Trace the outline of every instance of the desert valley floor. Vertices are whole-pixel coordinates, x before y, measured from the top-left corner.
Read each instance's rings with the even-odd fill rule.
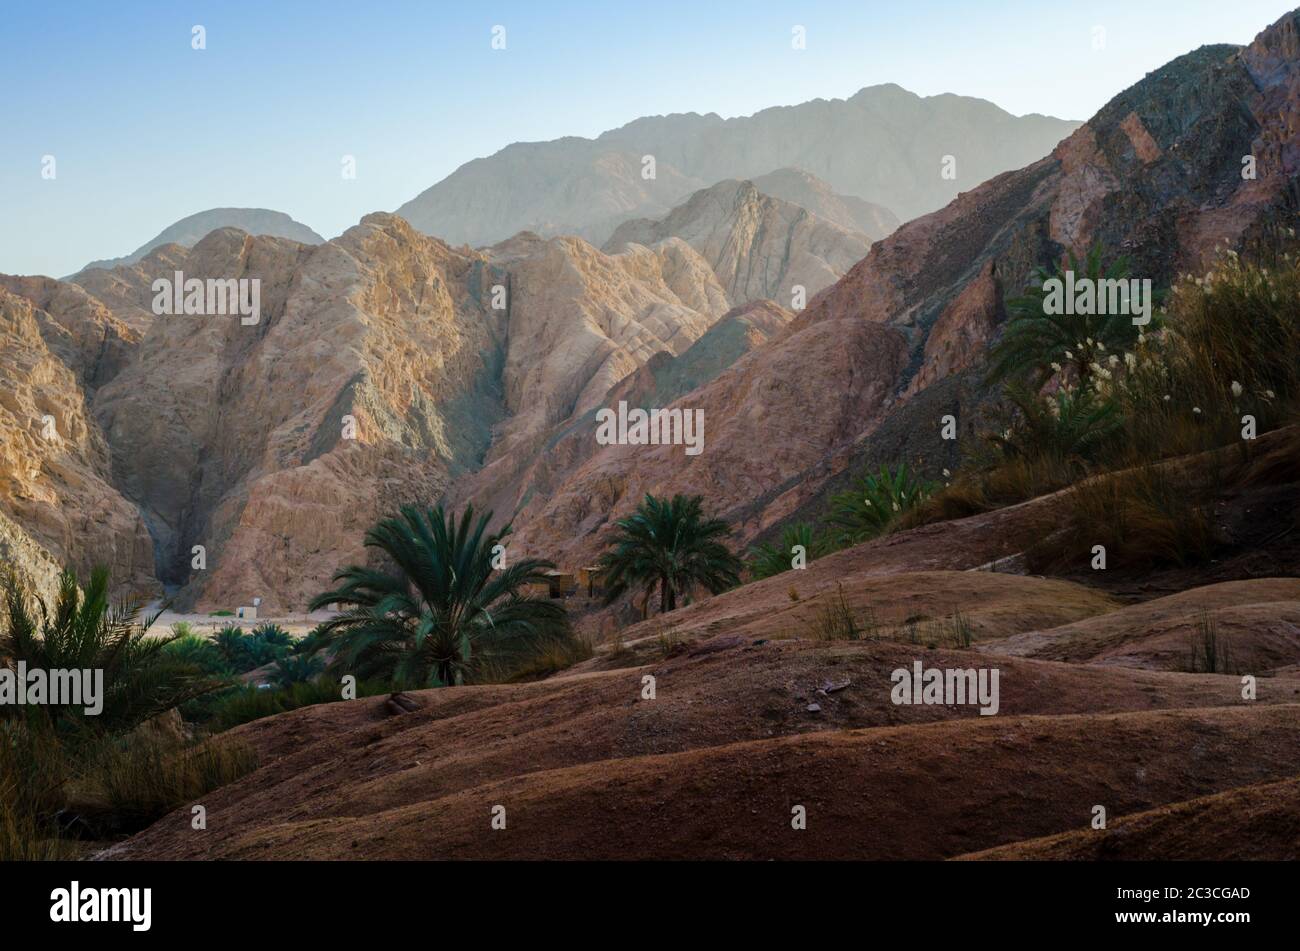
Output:
[[[1007,555],[1049,527],[1060,499],[1048,497],[978,516],[897,533],[633,626],[582,665],[539,682],[420,691],[415,710],[396,709],[384,696],[310,707],[247,724],[227,734],[257,750],[259,769],[206,797],[208,832],[194,832],[185,808],[99,855],[106,859],[742,858],[937,859],[949,858],[1282,859],[1300,856],[1300,578],[1294,576],[1300,544],[1284,527],[1271,547],[1252,546],[1200,570],[1096,585],[1014,573]],[[918,660],[943,668],[997,667],[1001,673],[1001,710],[985,718],[974,707],[894,705],[889,674]],[[1256,699],[1244,701],[1241,675],[1186,673],[1199,617],[1212,611],[1241,668],[1258,674]],[[813,634],[828,598],[841,597],[858,616],[868,610],[881,626],[855,640],[825,640]],[[959,610],[969,630],[970,649],[955,648],[942,622]],[[1268,498],[1245,492],[1236,502],[1266,514]],[[790,827],[795,806],[806,808],[806,830]],[[1097,805],[1106,808],[1107,828],[1090,825]],[[490,825],[496,806],[505,806],[506,828]],[[1284,491],[1283,506],[1295,506],[1297,486]],[[645,699],[646,676],[654,677],[654,699]]]

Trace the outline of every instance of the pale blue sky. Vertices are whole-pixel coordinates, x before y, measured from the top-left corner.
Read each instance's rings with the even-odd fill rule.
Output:
[[[92,259],[126,254],[180,217],[214,206],[266,207],[284,211],[331,238],[372,210],[392,210],[465,162],[516,141],[594,135],[642,115],[692,111],[734,116],[814,98],[843,98],[868,85],[893,81],[924,96],[947,92],[983,97],[1016,114],[1038,112],[1085,120],[1115,94],[1174,57],[1206,43],[1247,43],[1297,0],[1151,0],[1082,4],[1021,0],[990,2],[942,0],[716,0],[465,2],[287,2],[0,1],[0,85],[5,101],[0,140],[0,272],[67,274]],[[345,182],[338,172],[342,154],[356,155],[357,179]],[[48,153],[57,159],[57,179],[42,180],[40,160]],[[794,24],[807,27],[807,50],[789,48]],[[490,49],[491,28],[506,26],[507,50]],[[190,49],[194,23],[207,28],[207,49]],[[1105,48],[1093,50],[1093,27],[1106,29]]]

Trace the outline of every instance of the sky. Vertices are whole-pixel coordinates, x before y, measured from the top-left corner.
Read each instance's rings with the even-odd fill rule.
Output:
[[[126,255],[181,217],[215,206],[262,207],[283,211],[330,239],[373,210],[393,210],[465,163],[515,142],[600,134],[640,116],[693,111],[730,117],[818,98],[846,98],[865,86],[893,82],[923,96],[948,92],[984,98],[1017,115],[1035,112],[1084,121],[1113,96],[1171,59],[1206,43],[1246,43],[1300,0],[1101,0],[1087,5],[1033,0],[650,0],[497,0],[184,2],[0,0],[0,273],[67,275],[94,259]],[[806,49],[792,49],[793,27],[805,27]],[[340,174],[344,155],[355,157],[355,179]],[[491,48],[496,26],[504,27],[505,49]],[[193,49],[194,26],[204,29],[205,49]]]

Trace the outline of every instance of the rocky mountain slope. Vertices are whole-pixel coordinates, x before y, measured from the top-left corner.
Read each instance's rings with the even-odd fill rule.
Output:
[[[97,379],[98,366],[88,365],[79,332],[95,321],[106,343],[125,330],[103,311],[76,299],[73,306],[83,308],[71,320],[66,298],[50,305],[59,316],[35,308],[30,300],[0,285],[0,557],[46,598],[54,592],[57,569],[71,565],[84,575],[95,565],[107,565],[121,583],[145,592],[157,591],[152,543],[137,508],[115,488],[110,449],[105,433],[93,416],[87,398],[90,380]]]
[[[836,193],[830,185],[810,173],[798,168],[783,168],[750,180],[761,193],[801,207],[817,217],[849,230],[863,234],[873,241],[883,238],[896,229],[901,222],[890,209],[853,196]]]
[[[596,440],[597,407],[588,405],[580,408],[546,431],[544,439],[534,441],[531,452],[518,452],[502,442],[492,448],[482,468],[457,480],[449,490],[445,501],[457,508],[469,503],[497,513],[513,513],[526,523],[575,469],[602,449]],[[600,402],[616,405],[622,400],[632,406],[665,406],[709,381],[778,334],[793,318],[793,314],[770,301],[758,301],[728,312],[678,357],[666,350],[659,351],[609,389]],[[592,499],[589,517],[594,524],[602,520],[599,499]]]
[[[307,244],[320,244],[325,240],[313,230],[281,212],[257,208],[214,208],[188,216],[174,223],[130,254],[122,257],[90,262],[83,270],[112,268],[137,262],[156,248],[169,244],[191,247],[212,231],[225,227],[237,228],[251,234],[287,238]]]
[[[629,217],[660,217],[695,191],[726,179],[752,179],[795,166],[824,181],[836,192],[888,208],[903,221],[931,211],[988,178],[1039,159],[1079,125],[1075,122],[1036,115],[1014,117],[987,101],[948,94],[923,98],[892,84],[865,88],[847,100],[819,100],[730,119],[694,113],[642,118],[593,139],[569,137],[548,142],[512,144],[490,157],[473,160],[396,210],[418,229],[456,243],[486,245],[527,229],[543,235],[576,234],[599,245]],[[945,155],[955,158],[953,178],[941,176]],[[655,159],[655,178],[642,177],[646,155]]]
[[[706,260],[682,240],[669,240],[652,249],[640,247],[615,255],[605,254],[578,238],[563,237],[544,240],[526,233],[487,250],[488,258],[509,272],[509,346],[502,375],[508,416],[498,428],[491,455],[534,452],[548,429],[574,413],[582,414],[598,404],[610,387],[658,353],[681,354],[730,308],[727,295]]]
[[[334,242],[315,247],[220,229],[180,256],[179,266],[195,277],[255,277],[261,280],[262,319],[251,327],[232,317],[158,317],[143,340],[138,358],[96,395],[96,410],[114,446],[117,484],[142,508],[158,547],[160,579],[171,585],[186,584],[181,605],[199,599],[229,607],[261,595],[270,609],[298,606],[345,560],[365,560],[360,537],[381,512],[404,498],[431,500],[455,472],[474,466],[486,447],[492,423],[501,413],[496,379],[505,317],[488,308],[489,287],[499,278],[488,262],[419,235],[398,219],[372,215]],[[134,290],[144,298],[152,275],[173,265],[150,257]],[[207,568],[192,571],[193,545],[206,548]]]
[[[50,565],[109,563],[124,589],[153,594],[163,586],[176,593],[178,607],[232,607],[262,596],[265,611],[301,609],[343,563],[367,559],[361,543],[366,527],[401,502],[432,504],[460,477],[504,453],[530,459],[554,424],[589,409],[616,383],[654,357],[685,353],[731,307],[709,264],[681,240],[609,256],[578,239],[520,235],[484,254],[451,248],[390,215],[373,215],[334,241],[316,245],[219,228],[191,247],[164,244],[134,264],[85,272],[70,283],[41,278],[0,278],[12,316],[2,340],[14,353],[8,424],[18,433],[0,465],[10,491],[0,495],[5,543],[49,591]],[[235,316],[155,315],[153,283],[178,271],[191,280],[259,280],[261,313],[254,324]],[[63,447],[36,439],[45,414],[74,441]],[[82,505],[98,515],[68,524]]]
[[[803,301],[836,281],[866,254],[872,239],[817,217],[800,206],[764,194],[751,182],[726,181],[696,193],[662,220],[634,219],[619,226],[603,248],[608,253],[617,253],[635,245],[653,247],[669,239],[683,240],[707,260],[733,305],[769,298],[793,306],[795,290],[802,287]]]
[[[705,409],[706,450],[690,460],[661,447],[605,447],[586,460],[517,523],[521,543],[565,562],[584,559],[603,546],[603,533],[648,491],[661,495],[684,491],[703,493],[719,515],[740,525],[736,540],[745,542],[824,497],[826,485],[862,455],[877,430],[893,429],[897,459],[937,453],[941,416],[964,413],[963,405],[926,399],[927,391],[978,363],[1004,317],[1002,300],[1025,285],[1034,267],[1100,242],[1110,255],[1128,254],[1134,275],[1164,286],[1178,273],[1204,271],[1218,245],[1242,250],[1295,222],[1300,204],[1300,164],[1295,129],[1300,123],[1300,16],[1293,12],[1244,48],[1213,45],[1182,56],[1120,95],[1043,159],[964,193],[940,211],[908,223],[878,243],[845,277],[819,294],[780,336],[675,405]],[[1243,179],[1243,155],[1257,156],[1257,178]]]

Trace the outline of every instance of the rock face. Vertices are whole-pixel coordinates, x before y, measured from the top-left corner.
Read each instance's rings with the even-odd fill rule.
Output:
[[[908,394],[920,391],[942,379],[976,364],[988,347],[1004,314],[1003,301],[1004,289],[996,273],[994,261],[989,258],[977,275],[944,309],[927,334],[923,350],[921,367],[908,384]]]
[[[96,410],[113,445],[118,485],[142,510],[158,546],[160,578],[170,585],[185,585],[179,602],[232,607],[261,595],[268,610],[301,607],[345,561],[365,561],[361,538],[380,513],[403,500],[428,503],[443,490],[451,474],[478,464],[501,403],[495,384],[505,317],[488,309],[489,288],[501,279],[483,258],[426,238],[392,215],[371,215],[336,241],[314,248],[284,239],[255,237],[228,228],[214,232],[179,257],[186,277],[260,279],[262,319],[250,327],[234,317],[167,316],[155,318],[137,360],[97,395]],[[151,256],[123,278],[143,272],[135,291],[147,296],[152,276],[165,276],[173,261]],[[194,569],[195,545],[203,545],[206,567]]]
[[[668,240],[684,240],[707,261],[733,304],[739,305],[766,298],[792,303],[797,289],[809,297],[835,281],[867,253],[871,238],[821,219],[800,206],[762,194],[753,182],[725,181],[692,195],[685,203],[660,220],[638,219],[621,224],[604,247],[611,254],[639,245],[653,248]]]
[[[887,403],[907,365],[907,339],[894,328],[859,320],[821,321],[794,332],[784,328],[775,340],[750,352],[710,382],[671,402],[670,407],[704,414],[704,446],[699,455],[687,455],[684,446],[609,445],[601,447],[548,494],[531,496],[515,520],[519,528],[515,544],[568,565],[586,563],[600,553],[613,522],[629,513],[645,495],[700,494],[708,499],[712,510],[733,519],[741,537],[752,537],[777,515],[763,503],[794,474],[815,465],[832,447],[858,439]]]
[[[1039,115],[1016,117],[983,100],[947,94],[923,98],[891,84],[865,88],[847,100],[819,100],[731,119],[692,113],[639,119],[592,140],[572,137],[541,143],[516,143],[487,158],[472,161],[396,210],[417,228],[456,243],[489,244],[526,229],[545,235],[572,233],[602,244],[622,221],[636,217],[660,217],[699,188],[727,179],[752,179],[796,166],[827,183],[835,192],[887,207],[904,221],[941,207],[963,189],[1039,159],[1079,124]],[[946,155],[955,158],[954,178],[940,176]],[[644,178],[645,157],[654,157],[655,178]],[[802,204],[791,193],[772,195]],[[874,229],[854,225],[870,236]]]
[[[72,297],[74,305],[55,317],[0,285],[0,555],[46,599],[52,594],[56,567],[73,566],[84,577],[94,565],[109,565],[121,591],[145,596],[157,590],[151,541],[137,510],[115,489],[108,445],[87,404],[82,376],[99,372],[84,364],[81,343],[94,330],[90,311],[71,289],[59,297]]]
[[[613,385],[660,352],[680,355],[729,309],[728,298],[706,261],[682,240],[669,240],[654,249],[635,247],[617,255],[605,254],[578,238],[541,239],[527,233],[488,250],[489,259],[510,272],[508,343],[502,376],[506,418],[498,425],[488,464],[506,454],[523,460],[538,452],[552,426],[593,409]]]
[[[818,217],[846,229],[866,235],[869,240],[876,241],[893,232],[901,223],[896,215],[886,207],[849,195],[836,194],[830,185],[810,173],[798,168],[784,168],[752,179],[754,186],[763,194],[797,205]]]
[[[212,231],[222,228],[237,228],[251,234],[288,238],[306,244],[320,244],[325,240],[313,230],[281,212],[255,208],[216,208],[200,212],[177,221],[130,254],[123,257],[91,262],[82,270],[100,269],[109,270],[115,267],[135,263],[157,248],[170,243],[190,248]]]
[[[728,312],[679,357],[662,349],[606,392],[598,405],[573,414],[547,431],[547,438],[533,452],[521,453],[496,446],[484,468],[457,481],[449,491],[448,503],[458,508],[469,502],[496,513],[501,521],[511,515],[527,523],[539,513],[549,498],[581,465],[601,450],[595,438],[598,408],[617,407],[620,401],[639,407],[666,407],[686,394],[711,381],[733,364],[777,335],[792,320],[794,315],[770,301],[759,301]]]
[[[140,338],[140,332],[79,286],[43,277],[13,277],[0,274],[0,287],[30,302],[46,345],[76,375],[79,385],[91,392],[113,378],[131,358]]]

